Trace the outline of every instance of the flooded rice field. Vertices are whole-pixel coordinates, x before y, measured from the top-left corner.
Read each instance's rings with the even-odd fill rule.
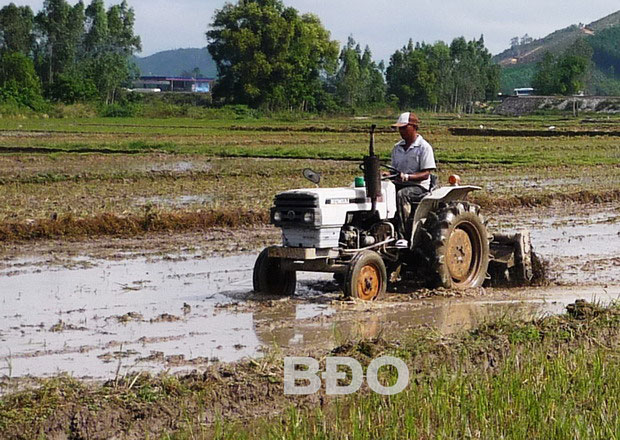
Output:
[[[196,369],[214,362],[261,356],[272,348],[293,353],[314,347],[329,348],[355,338],[394,333],[422,325],[447,333],[469,328],[498,315],[530,317],[563,312],[566,305],[579,298],[607,303],[620,297],[620,213],[612,206],[594,213],[544,212],[518,219],[509,217],[494,219],[495,227],[504,231],[526,227],[531,230],[535,251],[548,262],[552,285],[540,288],[486,289],[459,295],[448,292],[434,294],[424,291],[388,294],[383,300],[372,303],[345,301],[328,274],[299,273],[297,295],[291,298],[257,296],[252,291],[252,269],[258,250],[238,255],[215,257],[197,250],[138,256],[130,252],[122,259],[122,242],[116,244],[116,258],[107,258],[79,253],[68,259],[57,259],[54,254],[28,254],[6,256],[0,260],[0,377],[50,376],[65,372],[79,378],[107,379],[137,371],[178,372]]]

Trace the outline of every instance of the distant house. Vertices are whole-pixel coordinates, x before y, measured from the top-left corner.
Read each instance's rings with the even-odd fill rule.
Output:
[[[187,93],[191,92],[198,93],[209,93],[215,80],[211,78],[171,77],[173,76],[142,76],[133,82],[133,87],[135,91],[147,90],[167,92],[183,92]]]

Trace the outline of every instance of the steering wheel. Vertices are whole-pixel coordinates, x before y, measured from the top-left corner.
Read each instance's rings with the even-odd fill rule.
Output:
[[[400,177],[401,172],[395,168],[389,165],[385,164],[381,164],[381,166],[387,169],[393,173],[385,176],[382,176],[382,180],[392,180],[397,178]]]
[[[397,178],[400,177],[401,172],[399,171],[395,168],[389,165],[381,163],[380,166],[386,168],[393,173],[388,175],[381,177],[381,180],[392,180]],[[364,169],[364,165],[360,163],[359,167],[362,171],[366,171]]]

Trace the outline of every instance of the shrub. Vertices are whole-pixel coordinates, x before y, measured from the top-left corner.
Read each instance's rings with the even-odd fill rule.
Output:
[[[70,104],[72,105],[59,104],[55,105],[52,112],[54,117],[61,118],[86,118],[95,117],[97,114],[97,110],[95,106],[91,104],[82,103]]]
[[[9,53],[3,54],[0,58],[0,103],[8,104],[10,107],[15,105],[29,108],[36,111],[42,111],[48,108],[41,95],[41,86],[40,81],[35,72],[33,62],[26,56],[20,53]]]
[[[115,103],[101,106],[99,112],[100,116],[107,117],[131,117],[136,116],[140,109],[140,106],[135,104],[129,103]]]

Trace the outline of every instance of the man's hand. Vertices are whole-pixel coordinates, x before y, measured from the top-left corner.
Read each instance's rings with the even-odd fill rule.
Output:
[[[403,182],[407,182],[408,180],[409,175],[401,172],[399,176],[399,179]]]

